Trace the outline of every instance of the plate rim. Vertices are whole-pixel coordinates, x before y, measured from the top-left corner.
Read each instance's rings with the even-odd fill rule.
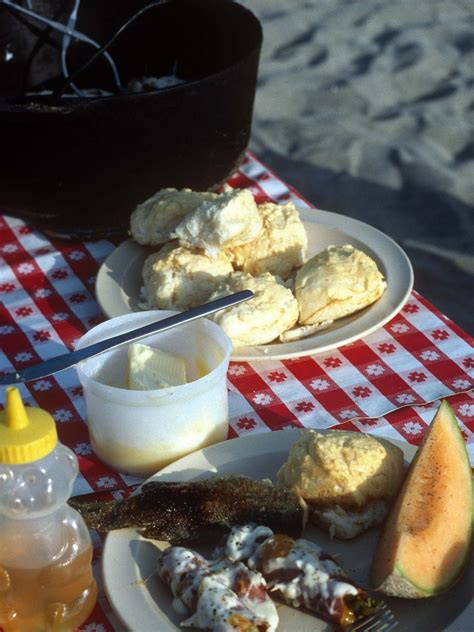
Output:
[[[350,322],[340,324],[336,329],[323,330],[319,333],[300,340],[286,343],[275,342],[270,344],[241,347],[234,350],[231,356],[231,361],[249,361],[290,359],[307,355],[322,353],[356,341],[381,328],[401,310],[407,301],[414,287],[414,273],[411,261],[403,249],[395,240],[379,229],[360,220],[333,212],[311,207],[296,207],[304,224],[321,225],[347,235],[349,240],[358,241],[371,250],[378,244],[378,256],[384,264],[384,258],[380,253],[383,244],[396,264],[388,267],[386,271],[397,269],[397,273],[404,278],[404,286],[400,289],[398,301],[393,305],[388,307],[381,317],[364,325],[365,317],[370,319],[371,309],[382,303],[378,301],[364,310]],[[134,252],[145,252],[147,247],[140,245],[131,238],[123,242],[110,253],[99,268],[95,283],[95,297],[102,311],[108,318],[132,312],[131,310],[113,312],[108,305],[102,287],[107,284],[113,287],[118,296],[122,291],[120,284],[108,273],[116,259],[120,259],[122,253],[130,250],[130,255]],[[389,285],[381,299],[388,300],[392,289]],[[324,342],[324,336],[330,336],[328,341]],[[361,230],[365,235],[365,239],[360,236]],[[323,342],[317,345],[317,339]]]

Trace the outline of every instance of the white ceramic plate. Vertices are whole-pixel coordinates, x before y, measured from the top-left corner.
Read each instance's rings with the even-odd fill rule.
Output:
[[[237,348],[232,355],[232,360],[282,359],[323,352],[354,341],[372,332],[385,324],[401,309],[407,300],[413,287],[413,270],[408,257],[396,242],[377,229],[360,221],[334,213],[315,209],[300,208],[299,211],[308,235],[308,257],[313,256],[330,245],[342,245],[348,243],[363,251],[373,258],[387,281],[387,290],[377,302],[354,315],[338,320],[328,328],[306,338],[290,343],[273,343],[265,345]],[[142,269],[144,261],[152,251],[129,239],[119,246],[103,263],[98,274],[96,284],[96,297],[104,313],[110,318],[139,310],[139,295],[142,284]]]
[[[155,574],[160,551],[168,544],[144,539],[133,529],[124,529],[108,533],[103,551],[102,568],[105,588],[110,604],[126,628],[135,632],[149,632],[156,629],[162,632],[177,632],[182,618],[172,608],[170,590]],[[150,480],[187,481],[219,474],[238,473],[258,478],[268,477],[275,481],[276,472],[287,457],[289,448],[299,435],[299,429],[271,433],[255,434],[217,444],[183,458],[152,476]],[[455,587],[443,595],[430,600],[408,600],[386,599],[400,624],[396,631],[404,632],[469,631],[472,627],[450,627],[457,616],[465,616],[468,623],[467,610],[471,599],[474,576],[474,567],[472,563]],[[343,567],[357,580],[367,585],[370,565],[376,541],[377,530],[372,530],[352,541],[331,540],[322,530],[310,526],[303,536],[313,540],[338,557]],[[277,632],[316,632],[329,631],[333,627],[311,615],[283,606],[279,608],[280,622]],[[415,448],[408,444],[394,441],[403,450],[407,463],[414,456]]]

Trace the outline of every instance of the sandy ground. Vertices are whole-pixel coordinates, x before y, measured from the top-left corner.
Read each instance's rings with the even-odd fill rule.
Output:
[[[365,221],[391,236],[404,248],[415,268],[415,288],[468,332],[474,334],[474,3],[470,0],[266,0],[241,0],[262,22],[264,35],[250,147],[261,159],[317,206]]]

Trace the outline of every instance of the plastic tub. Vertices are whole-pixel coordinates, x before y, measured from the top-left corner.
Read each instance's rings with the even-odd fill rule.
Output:
[[[145,338],[139,342],[183,357],[186,362],[188,383],[175,387],[146,391],[130,390],[126,387],[128,366],[127,345],[82,362],[76,367],[84,392],[91,445],[101,460],[120,472],[141,476],[148,476],[173,461],[193,451],[225,439],[228,431],[228,403],[226,377],[232,346],[229,338],[217,324],[204,318]],[[80,340],[77,349],[175,314],[171,311],[147,311],[117,317],[101,324],[91,330]]]

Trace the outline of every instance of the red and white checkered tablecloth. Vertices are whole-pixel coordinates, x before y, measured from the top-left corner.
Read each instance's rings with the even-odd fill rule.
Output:
[[[442,398],[448,398],[462,429],[472,464],[474,460],[474,356],[473,339],[414,290],[403,309],[386,325],[363,339],[335,350],[289,360],[260,360],[256,362],[231,362],[228,374],[230,420],[230,437],[294,427],[328,428],[333,427],[366,432],[418,445]],[[81,242],[60,240],[47,236],[16,218],[0,214],[0,373],[11,372],[71,350],[83,333],[104,319],[93,294],[98,267],[117,245],[107,240]],[[80,494],[96,491],[110,491],[116,497],[121,497],[121,490],[140,480],[119,474],[99,461],[89,444],[82,391],[75,370],[70,370],[20,386],[24,402],[47,409],[56,420],[60,440],[74,450],[79,460],[80,472],[74,492]],[[284,202],[291,199],[300,206],[312,206],[249,153],[241,167],[229,181],[232,186],[249,188],[259,202],[266,200]],[[103,591],[98,568],[103,540],[93,532],[96,573],[99,583],[99,599],[93,614],[81,628],[83,632],[115,631],[114,618]]]

